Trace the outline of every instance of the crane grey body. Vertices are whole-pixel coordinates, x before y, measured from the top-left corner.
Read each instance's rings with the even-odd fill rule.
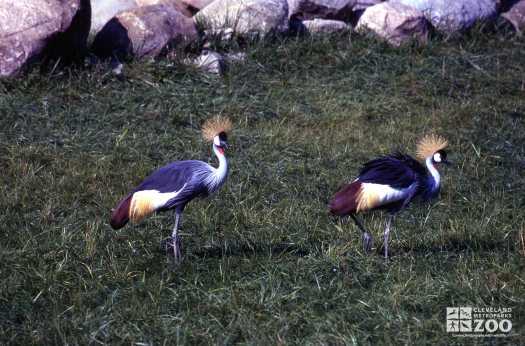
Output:
[[[161,212],[171,210],[175,211],[175,222],[172,234],[173,253],[176,261],[181,259],[181,242],[179,232],[180,217],[187,203],[197,197],[206,197],[218,190],[225,183],[228,173],[228,165],[224,150],[227,146],[227,135],[222,131],[213,141],[213,150],[219,160],[219,166],[215,168],[204,162],[195,160],[179,161],[168,164],[154,171],[115,208],[110,221],[111,226],[115,229],[121,228],[130,220],[140,221],[154,212]]]

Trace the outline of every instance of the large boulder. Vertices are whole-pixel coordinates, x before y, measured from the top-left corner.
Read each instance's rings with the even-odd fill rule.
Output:
[[[41,0],[37,2],[30,0],[0,0],[0,76],[9,76],[15,74],[23,67],[29,64],[42,62],[42,58],[60,58],[61,62],[65,63],[77,58],[85,52],[90,23],[90,5],[89,0]]]
[[[183,3],[177,0],[91,0],[92,12],[90,35],[89,41],[92,42],[97,33],[108,23],[108,21],[120,12],[137,8],[144,6],[163,4],[172,7],[180,12],[187,17],[191,17],[194,13],[187,8]]]
[[[104,27],[108,21],[121,11],[132,9],[137,7],[137,6],[134,0],[114,0],[110,1],[104,0],[91,0],[92,12],[91,26],[90,33],[91,41],[97,33]]]
[[[452,32],[469,28],[478,21],[485,20],[490,18],[496,16],[497,12],[496,7],[496,0],[391,0],[391,2],[401,3],[410,6],[423,12],[428,21],[435,27],[444,32]]]
[[[525,0],[520,0],[509,5],[508,8],[502,7],[503,11],[501,14],[501,16],[510,22],[520,36],[525,28]]]
[[[271,33],[282,33],[287,32],[289,27],[288,16],[288,5],[286,0],[215,0],[196,14],[194,17],[197,24],[205,30],[214,34],[222,34],[225,30],[232,29],[235,34],[242,36],[254,34],[263,37]]]
[[[422,42],[426,41],[428,34],[428,24],[422,12],[413,8],[400,3],[385,2],[368,8],[364,12],[357,23],[356,30],[360,31],[369,30],[381,37],[387,40],[390,44],[398,46],[406,43],[414,39]]]
[[[180,0],[180,4],[186,8],[186,9],[194,14],[201,10],[215,0]]]
[[[133,58],[150,58],[160,56],[169,46],[185,45],[197,39],[198,35],[194,22],[169,6],[161,4],[157,5],[146,6],[120,12],[105,25],[96,36],[93,43],[93,52],[101,58],[115,58],[121,60],[125,60]]]
[[[367,8],[381,2],[381,0],[288,0],[289,8],[289,15],[290,19],[298,19],[305,20],[318,18],[321,19],[331,19],[348,20],[356,12]]]

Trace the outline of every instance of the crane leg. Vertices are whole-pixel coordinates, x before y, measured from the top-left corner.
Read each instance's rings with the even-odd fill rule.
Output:
[[[178,232],[179,226],[180,217],[181,213],[177,211],[176,212],[175,211],[176,215],[175,223],[172,235],[172,242],[175,262],[179,262],[182,256],[181,251],[182,251],[181,247],[181,243],[180,236]]]
[[[354,221],[358,228],[362,231],[364,238],[364,249],[365,253],[366,253],[370,252],[372,243],[372,238],[366,231],[357,218],[354,214],[350,214],[350,216]]]
[[[387,223],[386,229],[384,235],[384,242],[385,256],[385,260],[389,259],[388,258],[388,244],[390,232],[391,225],[394,217],[394,214],[389,214],[388,218]]]

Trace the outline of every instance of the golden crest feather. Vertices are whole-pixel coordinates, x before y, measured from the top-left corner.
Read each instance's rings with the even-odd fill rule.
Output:
[[[417,156],[423,160],[431,156],[436,152],[445,148],[448,144],[447,140],[441,137],[434,134],[426,136],[418,142],[417,147]]]
[[[205,122],[202,128],[202,135],[205,140],[210,142],[214,140],[214,139],[219,133],[223,132],[227,133],[231,130],[232,126],[232,122],[229,118],[220,116],[214,116]]]

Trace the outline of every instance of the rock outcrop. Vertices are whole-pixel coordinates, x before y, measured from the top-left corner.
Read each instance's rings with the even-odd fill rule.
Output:
[[[87,39],[89,31],[91,14],[89,0],[41,0],[37,2],[29,0],[1,0],[0,5],[0,76],[10,76],[17,73],[22,68],[32,63],[41,63],[43,58],[52,58],[59,59],[63,63],[69,62],[79,57],[85,52]]]
[[[194,17],[198,26],[210,33],[220,35],[225,31],[229,29],[233,30],[234,34],[242,36],[251,35],[256,35],[263,37],[271,33],[282,33],[287,32],[289,27],[288,16],[288,5],[286,0],[215,0],[196,14]]]
[[[193,21],[171,7],[163,4],[140,7],[120,12],[106,24],[96,36],[93,43],[93,52],[101,58],[115,58],[119,60],[125,60],[133,58],[149,58],[156,57],[164,53],[166,48],[172,46],[183,45],[198,39],[197,30]]]
[[[92,41],[98,32],[114,17],[120,12],[146,6],[161,4],[171,7],[180,12],[187,17],[191,17],[194,13],[186,6],[181,2],[177,0],[98,0],[91,0],[92,10],[92,23],[90,31],[90,37],[89,41]]]
[[[385,39],[391,44],[398,46],[406,43],[414,39],[422,42],[426,41],[428,34],[428,24],[422,12],[400,3],[394,3],[387,2],[375,5],[366,9],[360,18],[356,27],[357,31],[370,30],[379,36]]]
[[[353,16],[356,11],[359,11],[381,2],[381,0],[288,0],[289,8],[289,15],[290,19],[298,19],[305,20],[318,18],[319,19],[325,19],[348,20]]]
[[[424,13],[426,19],[436,28],[444,32],[454,32],[460,30],[469,28],[477,22],[496,16],[496,0],[391,0],[391,2],[401,3],[419,10]]]

